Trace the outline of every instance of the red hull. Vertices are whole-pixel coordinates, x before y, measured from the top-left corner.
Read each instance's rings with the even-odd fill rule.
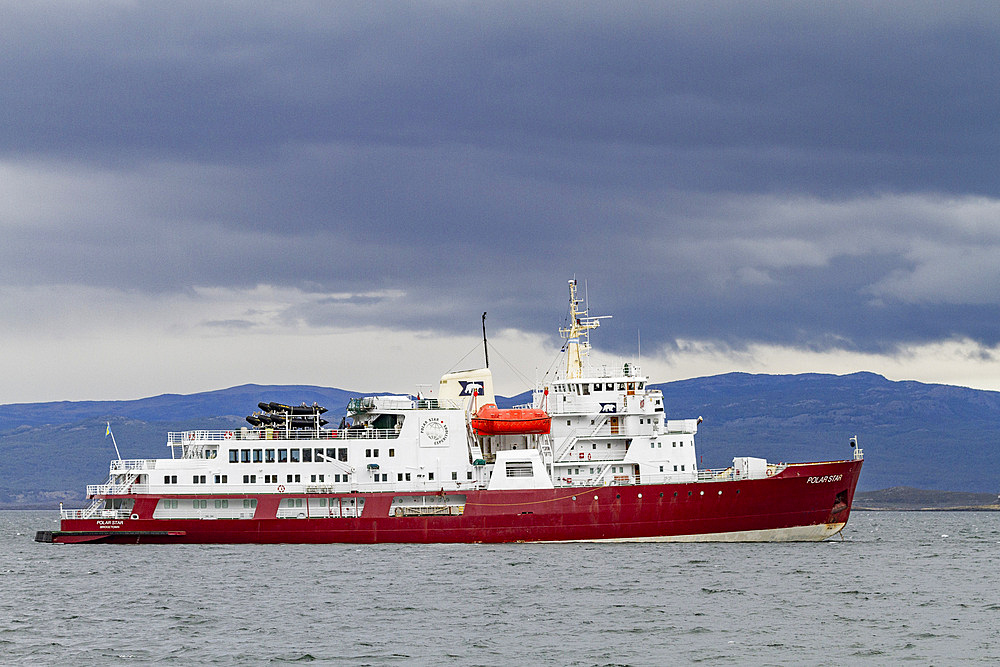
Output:
[[[548,490],[460,491],[467,498],[463,515],[390,517],[391,502],[395,495],[415,495],[411,492],[356,493],[366,500],[361,518],[274,518],[280,499],[306,495],[260,495],[254,519],[151,519],[158,496],[134,496],[137,519],[114,520],[98,519],[62,520],[62,530],[51,533],[45,541],[61,542],[168,543],[446,543],[593,540],[651,540],[693,536],[770,533],[808,527],[827,528],[832,535],[847,521],[862,461],[793,464],[774,477],[759,480],[566,488]]]

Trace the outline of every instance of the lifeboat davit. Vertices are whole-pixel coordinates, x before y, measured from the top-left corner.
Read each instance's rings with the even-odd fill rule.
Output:
[[[472,426],[479,435],[536,434],[546,434],[550,433],[551,418],[544,410],[536,408],[499,409],[495,404],[488,404],[481,407],[470,421]]]

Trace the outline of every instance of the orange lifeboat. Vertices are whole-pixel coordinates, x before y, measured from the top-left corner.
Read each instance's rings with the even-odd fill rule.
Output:
[[[544,410],[535,408],[500,409],[494,404],[486,404],[479,409],[471,420],[472,427],[479,435],[536,434],[546,434],[550,433],[551,418]]]

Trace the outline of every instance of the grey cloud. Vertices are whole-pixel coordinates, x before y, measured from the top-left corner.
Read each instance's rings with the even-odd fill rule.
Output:
[[[288,3],[255,8],[185,3],[14,5],[0,30],[0,162],[23,179],[0,213],[6,244],[0,251],[0,282],[6,285],[90,284],[157,292],[212,286],[246,288],[261,284],[298,288],[314,299],[287,312],[311,326],[351,323],[445,330],[474,329],[483,309],[497,322],[546,333],[557,327],[568,276],[587,277],[595,307],[616,313],[601,337],[625,350],[641,326],[644,341],[671,346],[676,338],[703,338],[736,347],[761,340],[805,347],[889,350],[904,343],[965,337],[997,343],[998,193],[1000,18],[991,3],[881,5],[724,3],[407,5]]]

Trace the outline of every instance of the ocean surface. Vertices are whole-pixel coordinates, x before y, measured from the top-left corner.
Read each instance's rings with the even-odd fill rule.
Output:
[[[843,535],[822,543],[780,544],[584,544],[319,546],[59,545],[34,543],[35,530],[57,528],[56,512],[0,511],[0,664],[276,664],[309,662],[350,665],[460,665],[893,664],[992,664],[1000,662],[1000,512],[854,512]]]

